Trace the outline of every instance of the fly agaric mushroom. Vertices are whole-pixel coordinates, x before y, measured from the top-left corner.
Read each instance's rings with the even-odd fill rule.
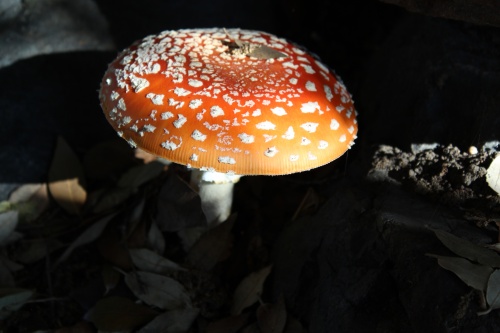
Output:
[[[334,161],[353,145],[357,131],[356,112],[350,95],[341,81],[318,59],[293,43],[264,32],[235,29],[216,29],[166,31],[144,38],[125,50],[109,65],[102,82],[100,92],[101,105],[108,120],[117,132],[133,147],[137,147],[162,158],[185,165],[198,171],[192,173],[192,183],[198,187],[203,207],[209,223],[225,221],[230,212],[233,185],[240,175],[284,175],[312,169]]]

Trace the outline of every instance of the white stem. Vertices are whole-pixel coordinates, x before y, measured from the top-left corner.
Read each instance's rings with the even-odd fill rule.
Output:
[[[193,170],[191,176],[191,186],[198,190],[202,205],[203,210],[207,219],[208,227],[213,227],[225,221],[230,216],[233,197],[233,193],[234,183],[238,181],[241,176],[222,174],[222,173]]]

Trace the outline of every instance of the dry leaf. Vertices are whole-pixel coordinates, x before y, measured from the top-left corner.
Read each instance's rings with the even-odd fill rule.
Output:
[[[458,237],[450,233],[446,232],[442,230],[432,229],[440,241],[449,249],[456,254],[460,256],[468,259],[474,262],[493,267],[500,267],[500,256],[496,252],[481,246],[475,244],[467,240]]]
[[[164,274],[169,272],[178,271],[187,271],[176,263],[163,257],[156,253],[148,249],[132,249],[129,251],[132,261],[137,269],[142,271],[159,274]]]
[[[166,244],[165,239],[162,233],[158,227],[155,221],[153,221],[146,236],[146,247],[147,247],[153,250],[157,253],[164,253]]]
[[[33,221],[41,215],[47,208],[49,204],[49,199],[47,186],[44,184],[26,184],[21,186],[11,193],[9,200],[16,208],[19,212],[20,216],[20,221],[24,221],[28,222]]]
[[[158,226],[161,231],[177,231],[192,227],[205,226],[207,225],[205,216],[201,208],[201,201],[197,193],[176,175],[170,172],[161,189],[158,198],[158,214],[156,220]]]
[[[18,288],[0,288],[0,320],[4,319],[8,316],[14,311],[18,310],[28,300],[33,296],[34,292],[30,290],[26,289]]]
[[[130,169],[122,175],[118,182],[118,186],[123,188],[128,187],[133,188],[137,188],[142,185],[155,178],[162,172],[164,168],[164,163],[156,162],[149,163],[137,166]]]
[[[0,246],[4,246],[8,244],[16,227],[18,223],[19,213],[16,211],[8,211],[0,214]]]
[[[83,232],[75,239],[61,256],[56,262],[55,265],[57,265],[68,258],[75,248],[92,242],[98,239],[110,221],[114,218],[116,214],[112,214],[105,217],[94,223]]]
[[[461,280],[469,286],[473,288],[478,290],[485,291],[487,286],[488,280],[493,270],[491,267],[483,265],[473,263],[466,259],[457,257],[451,257],[441,256],[430,254],[429,256],[433,257],[438,259],[438,264],[445,269],[450,271],[457,275]]]
[[[491,275],[489,279],[488,284],[486,291],[486,299],[489,306],[491,310],[500,308],[500,270],[495,270]]]
[[[488,184],[496,193],[500,195],[500,154],[497,154],[497,155],[490,165],[487,170],[486,179]]]
[[[103,281],[105,288],[105,295],[109,293],[109,291],[110,291],[116,287],[120,281],[121,275],[117,270],[112,268],[110,265],[104,265],[101,272]]]
[[[83,169],[76,155],[67,144],[63,138],[59,137],[57,142],[55,151],[49,171],[48,177],[49,181],[48,187],[52,196],[59,205],[67,212],[71,214],[79,214],[86,200],[87,194],[84,188],[84,176]]]
[[[35,262],[44,258],[54,251],[61,248],[63,245],[58,240],[50,238],[43,238],[41,239],[21,240],[16,248],[16,250],[13,254],[14,259],[24,264],[30,264]]]
[[[233,243],[233,236],[231,232],[233,226],[236,219],[236,215],[231,215],[228,220],[205,232],[192,247],[186,257],[186,262],[192,266],[202,270],[209,271],[219,262],[227,258],[230,254],[230,250]]]
[[[157,316],[153,320],[138,331],[138,333],[155,333],[159,332],[164,333],[183,333],[188,331],[197,317],[199,313],[199,309],[193,308],[189,308],[190,309],[171,310]]]
[[[91,310],[85,315],[85,319],[93,323],[99,331],[111,332],[122,331],[129,331],[142,325],[143,325],[153,319],[157,314],[157,312],[145,306],[137,304],[127,298],[114,296],[99,300]]]
[[[248,322],[251,313],[245,313],[239,315],[227,317],[214,322],[208,324],[206,329],[206,333],[236,333],[242,329]]]
[[[244,309],[258,301],[262,293],[263,289],[264,283],[271,271],[272,266],[268,266],[258,271],[251,273],[240,282],[235,291],[233,297],[233,303],[231,309],[231,314],[236,315],[240,314]]]
[[[171,278],[157,274],[146,272],[133,272],[125,275],[125,281],[127,285],[135,295],[137,297],[149,305],[155,306],[165,310],[179,309],[182,308],[191,307],[191,301],[189,296],[182,284]]]
[[[274,304],[261,304],[257,310],[257,321],[262,333],[282,333],[285,327],[286,322],[287,318],[287,314],[283,297],[281,296],[278,301]]]

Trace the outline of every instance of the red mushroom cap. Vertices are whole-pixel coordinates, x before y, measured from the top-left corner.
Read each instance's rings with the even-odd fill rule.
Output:
[[[118,133],[131,144],[160,157],[195,168],[245,175],[272,175],[287,174],[311,169],[333,161],[352,146],[357,132],[356,114],[351,97],[342,82],[319,60],[296,45],[268,33],[235,29],[193,29],[189,30],[166,31],[137,42],[123,52],[110,64],[101,84],[100,98],[102,107],[108,120]]]

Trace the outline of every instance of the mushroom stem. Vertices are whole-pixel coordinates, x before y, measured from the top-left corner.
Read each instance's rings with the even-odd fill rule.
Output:
[[[209,228],[213,227],[225,221],[230,216],[232,204],[234,184],[239,181],[241,175],[230,175],[223,173],[208,171],[202,171],[197,169],[193,169],[191,175],[190,185],[197,190],[201,199],[202,209],[207,219],[207,224]]]

